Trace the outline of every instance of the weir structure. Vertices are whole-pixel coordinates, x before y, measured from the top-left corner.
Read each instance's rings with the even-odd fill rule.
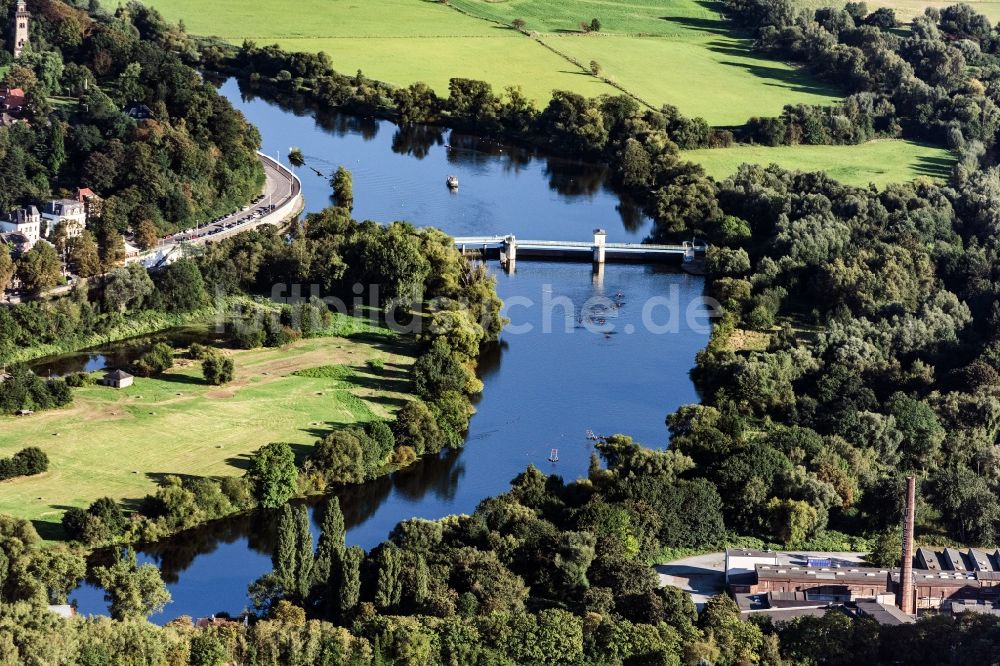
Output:
[[[610,243],[606,242],[607,232],[602,229],[594,229],[592,241],[526,240],[510,235],[455,237],[456,246],[463,254],[483,258],[499,258],[508,272],[514,271],[518,259],[591,261],[596,270],[608,262],[641,263],[678,263],[692,272],[697,272],[708,248],[707,244],[694,241],[686,241],[680,244]]]

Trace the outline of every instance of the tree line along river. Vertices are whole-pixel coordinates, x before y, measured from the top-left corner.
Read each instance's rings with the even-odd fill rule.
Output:
[[[688,375],[696,354],[708,341],[708,320],[699,306],[704,280],[664,266],[609,264],[599,279],[588,264],[521,261],[512,275],[492,264],[511,324],[498,345],[485,351],[478,370],[485,385],[463,449],[427,458],[392,476],[338,491],[347,526],[347,543],[369,548],[384,540],[396,522],[412,517],[434,518],[472,511],[481,499],[505,491],[510,480],[530,464],[570,480],[586,474],[593,445],[587,434],[627,433],[651,447],[666,445],[665,416],[679,406],[699,399]],[[609,242],[643,240],[651,222],[611,190],[601,165],[546,158],[522,149],[435,127],[400,128],[390,122],[337,114],[323,115],[245,95],[231,78],[220,89],[262,132],[263,152],[286,160],[290,147],[301,147],[307,164],[299,169],[308,213],[329,205],[329,174],[341,164],[354,173],[355,217],[383,222],[401,220],[438,227],[455,236],[505,234],[553,240],[587,240],[595,226],[607,229]],[[161,623],[183,614],[199,617],[222,611],[237,613],[248,605],[247,585],[270,569],[276,516],[260,511],[219,521],[140,549],[140,559],[160,565],[174,601],[150,620]],[[135,344],[62,357],[48,370],[97,369],[112,357],[117,364],[137,350]],[[102,590],[86,582],[70,596],[83,614],[107,612]],[[448,175],[458,175],[461,188],[451,193],[444,182]],[[199,331],[169,333],[181,342]],[[558,462],[548,462],[551,449],[558,449]]]

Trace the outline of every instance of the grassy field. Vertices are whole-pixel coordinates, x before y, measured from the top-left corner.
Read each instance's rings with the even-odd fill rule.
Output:
[[[712,124],[738,124],[755,115],[772,115],[787,103],[825,103],[837,97],[836,91],[819,85],[781,63],[762,59],[750,53],[750,41],[733,34],[713,3],[700,0],[524,0],[451,0],[451,7],[431,0],[281,0],[251,5],[235,0],[148,0],[171,21],[182,20],[191,34],[214,35],[239,44],[243,39],[279,44],[286,49],[329,53],[337,70],[348,73],[361,69],[369,76],[401,85],[423,80],[439,91],[446,90],[448,79],[457,76],[484,79],[499,89],[507,85],[520,85],[529,97],[544,105],[553,89],[569,89],[589,96],[605,93],[617,94],[619,90],[581,70],[568,56],[587,67],[592,59],[600,62],[604,75],[655,106],[670,102],[689,115],[702,115]],[[561,55],[506,26],[521,17],[538,38]],[[582,35],[578,23],[597,17],[602,22],[601,34]]]
[[[906,21],[924,13],[925,8],[934,7],[939,9],[956,4],[958,0],[871,0],[866,3],[870,11],[880,7],[889,7],[894,9],[899,20]],[[995,23],[1000,20],[1000,2],[993,0],[968,0],[966,3],[979,13],[983,14]],[[831,6],[829,0],[797,0],[797,4],[807,7],[816,8]],[[844,3],[836,3],[835,6],[839,6]]]
[[[405,85],[417,81],[425,82],[440,93],[447,95],[449,79],[457,77],[485,80],[499,93],[508,85],[517,85],[539,106],[545,106],[553,90],[571,90],[589,97],[605,94],[621,94],[617,90],[598,79],[585,73],[553,52],[522,35],[506,30],[493,37],[357,38],[332,38],[274,39],[285,49],[328,53],[339,71],[352,73],[360,69],[368,76],[397,85]]]
[[[682,156],[702,165],[710,176],[721,179],[731,175],[741,163],[776,164],[786,168],[807,171],[826,171],[831,177],[848,184],[863,186],[873,183],[880,188],[891,182],[908,181],[918,177],[946,178],[955,159],[953,155],[944,149],[908,141],[882,140],[855,146],[792,146],[768,147],[749,145],[739,145],[726,149],[709,149],[685,151]]]
[[[27,446],[40,446],[51,459],[48,473],[0,483],[0,511],[33,520],[43,536],[52,536],[66,507],[85,506],[98,497],[110,496],[120,500],[136,500],[155,490],[157,480],[166,474],[213,475],[242,475],[249,455],[267,442],[280,441],[309,446],[332,427],[389,416],[404,400],[409,388],[406,371],[412,360],[408,346],[392,339],[364,341],[327,337],[299,341],[285,348],[232,352],[237,367],[235,382],[220,388],[203,383],[199,362],[178,360],[178,366],[159,378],[137,378],[133,386],[121,391],[96,385],[74,390],[74,403],[66,408],[23,417],[0,417],[0,456],[8,456]],[[293,375],[295,371],[329,365],[348,365],[350,372],[313,378]],[[380,357],[385,363],[383,370],[369,370],[365,361]]]
[[[777,116],[792,99],[806,103],[827,104],[834,100],[831,90],[802,73],[779,62],[763,61],[749,52],[742,40],[722,35],[696,36],[680,39],[638,38],[622,36],[554,36],[546,38],[547,43],[583,62],[598,61],[604,74],[654,106],[668,103],[678,107],[685,115],[703,117],[714,125],[740,125],[752,116]]]
[[[578,0],[571,2],[552,0],[510,0],[501,3],[488,0],[450,0],[454,6],[475,15],[508,24],[516,18],[524,20],[528,31],[537,31],[547,45],[585,65],[596,60],[605,76],[654,106],[670,102],[689,116],[702,116],[713,125],[740,125],[752,116],[778,114],[784,105],[795,102],[825,104],[837,98],[837,91],[780,62],[764,59],[751,52],[751,41],[733,32],[732,25],[721,17],[719,3],[701,0]],[[600,33],[581,34],[578,24],[596,17],[601,23]]]

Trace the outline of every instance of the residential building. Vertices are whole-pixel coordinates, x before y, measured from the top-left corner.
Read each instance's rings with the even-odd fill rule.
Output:
[[[0,220],[0,231],[5,232],[14,232],[22,234],[28,239],[30,244],[33,245],[41,238],[41,216],[37,208],[34,205],[18,209],[9,214],[6,219]]]
[[[70,199],[59,199],[50,201],[44,206],[41,216],[45,223],[45,237],[50,238],[56,226],[60,223],[64,223],[67,237],[72,238],[80,236],[86,227],[86,205],[81,201]]]
[[[138,247],[127,240],[123,238],[125,253],[124,262],[127,264],[139,261],[143,251]]]
[[[32,243],[24,234],[15,232],[0,233],[0,244],[5,245],[13,258],[17,258],[32,248]]]
[[[94,193],[92,189],[88,188],[78,188],[77,193],[77,200],[83,203],[85,208],[85,215],[87,219],[99,217],[102,211],[103,201],[101,197]]]
[[[26,108],[27,104],[24,90],[20,88],[10,88],[3,85],[0,89],[0,109],[5,113],[15,117],[22,113]]]

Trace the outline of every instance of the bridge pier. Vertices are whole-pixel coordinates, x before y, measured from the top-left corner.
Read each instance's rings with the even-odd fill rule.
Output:
[[[605,263],[594,263],[592,273],[592,285],[598,288],[603,288],[604,285]]]
[[[606,234],[605,230],[599,228],[594,230],[593,257],[593,263],[597,266],[604,266],[606,252],[605,248]]]
[[[503,251],[506,257],[504,268],[507,273],[511,273],[515,271],[516,267],[516,259],[517,249],[516,240],[514,235],[509,235],[504,238],[503,245]]]

